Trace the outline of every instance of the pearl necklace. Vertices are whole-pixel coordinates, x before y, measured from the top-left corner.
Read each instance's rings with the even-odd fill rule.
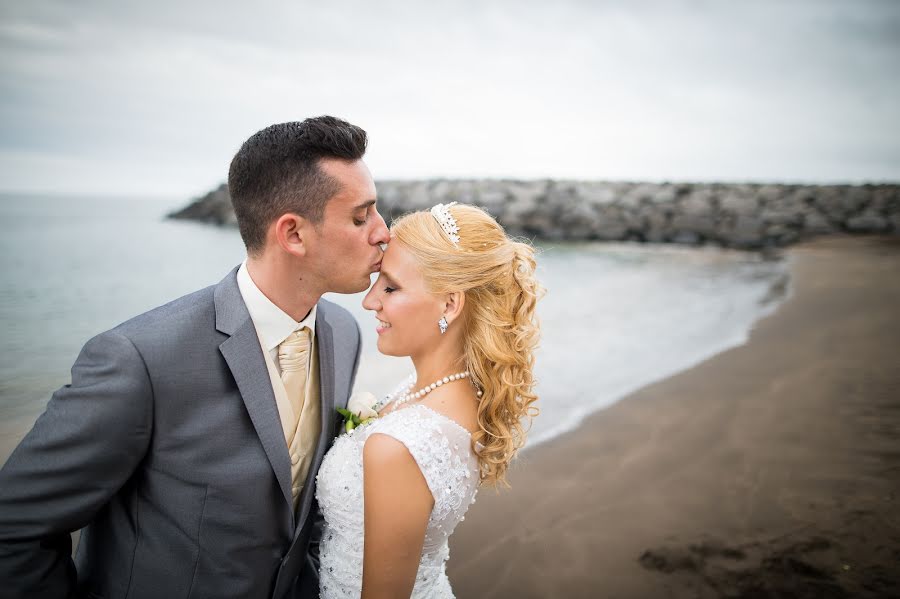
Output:
[[[466,371],[446,376],[414,393],[410,392],[414,384],[414,380],[406,389],[403,396],[393,402],[395,407],[411,401],[420,399],[435,389],[447,383],[466,378],[470,376],[470,371]]]

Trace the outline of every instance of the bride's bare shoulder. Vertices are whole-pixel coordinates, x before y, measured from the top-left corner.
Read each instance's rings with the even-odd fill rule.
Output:
[[[442,387],[432,392],[421,403],[438,413],[452,420],[473,434],[479,429],[477,414],[478,399],[473,389],[466,387],[459,389],[455,389],[448,387]]]

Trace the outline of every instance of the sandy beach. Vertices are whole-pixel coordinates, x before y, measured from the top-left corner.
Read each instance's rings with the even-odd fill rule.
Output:
[[[591,416],[575,431],[522,453],[510,475],[512,489],[498,494],[485,489],[451,540],[450,576],[459,599],[550,597],[669,598],[783,598],[900,597],[900,239],[840,238],[816,240],[787,250],[792,270],[792,295],[775,314],[757,323],[747,344],[723,353],[686,372],[646,388]]]

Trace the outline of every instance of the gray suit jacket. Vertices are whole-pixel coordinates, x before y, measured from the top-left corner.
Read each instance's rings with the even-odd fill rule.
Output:
[[[235,270],[219,283],[144,314],[88,341],[72,368],[72,383],[55,392],[46,409],[0,471],[0,597],[213,598],[317,597],[317,529],[321,523],[314,497],[316,472],[340,425],[334,407],[346,405],[359,361],[360,341],[358,323],[342,308],[323,300],[317,305],[316,336],[320,364],[322,433],[296,513],[292,510],[290,460],[259,339],[238,289]],[[84,528],[73,565],[69,532]]]

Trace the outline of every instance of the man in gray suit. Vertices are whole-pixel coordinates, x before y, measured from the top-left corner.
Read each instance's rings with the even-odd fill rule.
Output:
[[[367,141],[365,131],[331,116],[271,126],[248,139],[233,159],[229,173],[229,187],[248,259],[218,283],[135,318],[88,341],[72,368],[72,382],[54,393],[46,409],[0,471],[0,597],[211,598],[317,597],[317,509],[315,497],[315,474],[340,425],[334,408],[346,405],[358,365],[360,346],[359,326],[345,310],[319,298],[325,292],[352,293],[364,290],[379,267],[388,230],[375,208],[376,187],[362,159]],[[74,564],[71,558],[70,532],[83,528]]]

